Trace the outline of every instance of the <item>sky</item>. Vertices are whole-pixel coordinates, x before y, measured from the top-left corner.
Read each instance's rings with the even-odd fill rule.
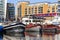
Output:
[[[57,2],[57,0],[9,0],[6,2],[10,3],[14,3],[16,5],[18,1],[30,1],[30,3],[42,2],[46,1],[49,2]]]

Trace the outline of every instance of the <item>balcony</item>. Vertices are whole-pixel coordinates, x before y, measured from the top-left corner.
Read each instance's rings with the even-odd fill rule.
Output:
[[[60,9],[58,9],[58,12],[60,12]]]
[[[60,5],[58,5],[58,9],[60,9]]]

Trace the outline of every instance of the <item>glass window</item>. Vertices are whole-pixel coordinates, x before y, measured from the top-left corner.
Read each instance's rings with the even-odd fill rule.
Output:
[[[27,8],[25,8],[25,14],[27,14]]]
[[[0,17],[0,23],[2,21]]]
[[[32,15],[34,10],[32,7]]]
[[[2,2],[2,0],[0,0],[0,5]]]
[[[37,7],[35,7],[35,13],[37,13]]]
[[[28,21],[31,22],[31,20]]]
[[[21,12],[22,14],[21,9],[21,4],[19,9],[18,7],[18,14],[20,15],[17,15],[21,17]]]
[[[58,9],[58,12],[60,12],[60,9]]]
[[[29,15],[30,13],[30,7],[29,9]]]
[[[4,20],[4,18],[0,17],[0,22],[3,22]]]
[[[1,11],[0,10],[0,15],[4,15],[5,14]]]
[[[58,8],[60,8],[60,5],[58,5]]]
[[[1,19],[3,23],[4,19],[4,18]]]
[[[25,20],[25,22],[28,22],[28,20]]]
[[[35,22],[35,20],[32,21]]]
[[[55,12],[55,9],[53,5],[52,12]]]
[[[58,1],[58,4],[60,4],[60,1]]]
[[[50,13],[50,12],[49,8],[47,12]]]
[[[38,13],[43,13],[43,7],[38,7]]]
[[[36,22],[36,20],[33,20],[33,22]]]

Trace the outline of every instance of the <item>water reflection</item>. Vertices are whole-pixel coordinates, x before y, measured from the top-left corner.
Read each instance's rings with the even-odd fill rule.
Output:
[[[51,33],[42,33],[42,35],[38,32],[31,33],[27,32],[26,31],[25,36],[26,40],[60,40],[60,34],[58,33],[59,34]]]
[[[26,33],[15,34],[14,38],[15,37],[17,40],[60,40],[60,33],[55,34],[57,33],[44,33],[44,31],[41,35],[39,32],[24,32]]]
[[[3,40],[3,36],[4,35],[0,34],[0,40]]]

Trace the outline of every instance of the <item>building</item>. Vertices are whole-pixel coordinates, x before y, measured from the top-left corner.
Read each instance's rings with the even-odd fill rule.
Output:
[[[60,14],[60,0],[58,0],[58,12],[57,10],[59,16]]]
[[[28,6],[29,2],[18,2],[16,6],[16,12],[15,10],[16,14],[15,12],[16,17],[16,21],[18,19],[22,19],[20,18],[25,16],[25,8],[27,4]]]
[[[57,12],[56,14],[57,10],[57,2],[52,3],[48,2],[41,2],[35,3],[31,3],[27,1],[25,2],[18,2],[16,8],[16,20],[20,19],[26,16],[27,15],[44,15],[39,17],[43,17],[47,20],[51,20],[51,22],[54,18],[55,15],[56,17]],[[45,15],[47,16],[44,16]],[[49,15],[50,15],[50,16],[49,17]]]
[[[18,2],[17,5],[16,9],[16,13],[17,15],[15,16],[19,17],[23,17],[30,14],[41,14],[41,13],[45,14],[49,13],[47,14],[52,13],[56,13],[57,9],[57,3],[44,2],[35,3],[25,2]]]
[[[0,23],[1,23],[5,22],[6,16],[6,10],[7,0],[0,0]]]
[[[6,17],[7,21],[14,21],[15,19],[15,8],[13,3],[7,3],[7,12]]]

